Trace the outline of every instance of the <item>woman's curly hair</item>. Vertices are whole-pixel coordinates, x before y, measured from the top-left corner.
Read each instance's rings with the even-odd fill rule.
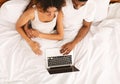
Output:
[[[55,7],[59,10],[57,11],[61,10],[61,9],[65,4],[65,0],[31,0],[31,1],[27,7],[26,10],[29,8],[30,8],[34,5],[37,5],[35,6],[39,7],[43,9],[43,11],[45,11],[50,7]]]

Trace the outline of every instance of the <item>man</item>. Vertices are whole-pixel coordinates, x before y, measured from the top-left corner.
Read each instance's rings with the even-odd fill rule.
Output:
[[[65,17],[66,17],[70,16],[71,18],[70,17],[67,23],[67,20],[64,20],[63,22],[64,24],[65,22],[64,27],[66,30],[65,26],[66,28],[68,24],[72,26],[71,27],[77,28],[75,29],[79,32],[74,32],[74,34],[77,33],[74,37],[75,38],[71,41],[67,43],[62,46],[61,53],[66,54],[70,53],[70,52],[82,39],[86,36],[90,29],[91,24],[94,18],[95,10],[95,4],[94,6],[93,2],[88,3],[87,0],[68,0],[70,1],[66,1],[66,7],[64,8],[63,9],[64,16],[67,10],[69,10],[70,7],[70,12],[68,12],[72,14],[73,15],[67,14],[68,15],[63,17],[66,19]],[[69,20],[73,21],[73,23],[69,24]],[[72,5],[73,7],[75,9],[72,9]],[[76,18],[75,20],[73,19]]]

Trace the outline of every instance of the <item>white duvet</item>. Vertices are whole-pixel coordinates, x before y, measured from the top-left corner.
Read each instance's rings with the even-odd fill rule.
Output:
[[[20,37],[20,35],[16,32],[14,23],[4,22],[0,21],[0,54],[1,52],[0,56],[0,84],[120,84],[120,37],[120,12],[118,12],[118,8],[120,7],[120,4],[113,4],[115,5],[110,5],[109,10],[108,17],[104,20],[98,24],[96,25],[93,24],[90,31],[85,39],[80,43],[79,42],[79,47],[76,47],[76,54],[74,58],[75,62],[75,66],[81,70],[79,72],[67,73],[52,75],[49,74],[44,66],[43,67],[44,63],[42,64],[43,59],[44,58],[35,56],[31,57],[28,56],[24,57],[14,56],[13,54],[18,48],[16,47],[20,46],[24,46],[18,44],[23,41]],[[89,43],[86,41],[89,40]],[[28,53],[29,55],[29,52],[25,52]],[[7,45],[7,50],[6,48]],[[87,48],[88,50],[85,49]]]

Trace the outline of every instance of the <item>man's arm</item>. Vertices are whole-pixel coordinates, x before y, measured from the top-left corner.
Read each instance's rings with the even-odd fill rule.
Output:
[[[7,1],[9,0],[0,0],[0,8],[2,5],[3,4]]]
[[[119,2],[120,4],[120,0],[110,0],[110,3],[115,3]]]
[[[90,29],[91,23],[93,22],[86,22],[84,19],[83,24],[82,28],[79,30],[79,31],[77,35],[73,41],[71,42],[75,45],[83,39],[87,34]]]
[[[65,44],[65,45],[62,46],[61,53],[65,54],[69,54],[73,48],[74,48],[76,44],[80,42],[87,34],[89,32],[90,28],[92,22],[88,22],[84,20],[83,23],[82,29],[81,27],[77,35],[73,41]]]

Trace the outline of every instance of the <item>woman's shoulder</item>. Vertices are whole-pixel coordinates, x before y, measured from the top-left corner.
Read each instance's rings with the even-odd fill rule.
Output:
[[[35,9],[36,8],[30,8],[23,13],[25,13],[29,15],[34,13]]]
[[[30,8],[28,9],[22,14],[26,17],[28,17],[32,19],[34,18],[34,14],[35,8]]]

